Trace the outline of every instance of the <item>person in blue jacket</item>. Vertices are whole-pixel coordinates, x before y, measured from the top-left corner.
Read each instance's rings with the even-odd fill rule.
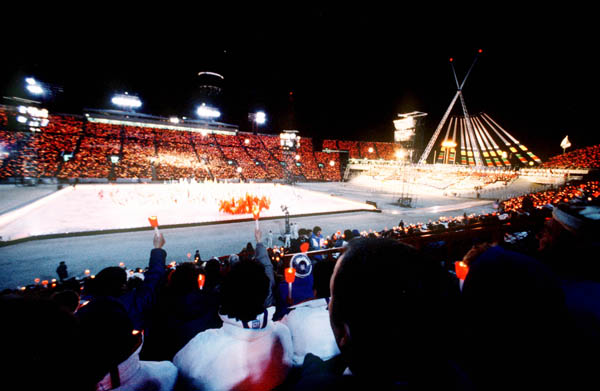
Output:
[[[163,247],[166,241],[161,233],[154,235],[153,242],[154,247],[151,251],[148,267],[144,274],[144,279],[142,285],[130,291],[126,291],[127,275],[124,269],[118,266],[108,267],[100,271],[92,281],[86,293],[91,295],[90,301],[103,297],[114,297],[122,304],[129,315],[133,323],[134,329],[139,330],[144,330],[149,313],[156,301],[157,288],[162,282],[166,274],[165,264],[167,254]]]
[[[323,240],[322,231],[321,227],[317,226],[315,226],[310,237],[309,242],[310,248],[309,246],[309,251],[313,251],[320,250],[323,248]],[[312,258],[318,261],[318,260],[322,260],[325,258],[321,255],[316,255],[312,256]]]

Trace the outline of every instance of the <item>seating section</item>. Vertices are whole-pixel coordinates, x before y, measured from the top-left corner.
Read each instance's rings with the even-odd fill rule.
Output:
[[[570,152],[552,157],[542,164],[542,167],[547,168],[574,169],[596,168],[600,168],[600,144],[598,145],[590,146],[585,148],[574,150]]]

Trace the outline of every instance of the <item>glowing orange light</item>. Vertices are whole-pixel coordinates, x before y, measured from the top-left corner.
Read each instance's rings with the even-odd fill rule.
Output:
[[[151,227],[155,228],[159,226],[158,225],[157,216],[151,216],[148,218],[149,224],[150,222]]]
[[[290,267],[285,269],[285,281],[290,284],[291,284],[294,282],[295,278],[295,269],[292,267]]]
[[[120,262],[119,265],[119,266],[123,268],[125,266],[124,262]]]
[[[205,281],[205,276],[203,274],[199,274],[198,277],[198,285],[199,289],[203,289],[203,288]]]
[[[87,277],[90,273],[90,270],[88,269],[87,268],[84,272]]]
[[[302,253],[306,253],[307,252],[309,248],[309,243],[307,242],[305,242],[300,245],[300,250]]]
[[[37,285],[40,281],[40,278],[35,278],[34,281]]]
[[[43,280],[42,283],[43,286],[47,286],[48,284],[48,280]]]
[[[478,53],[482,53],[482,49],[480,49],[479,48]]]
[[[457,261],[459,262],[455,262],[455,271],[458,279],[463,280],[465,279],[467,275],[469,270],[468,265],[461,261]]]
[[[449,61],[452,62],[453,62],[453,58],[450,58]]]

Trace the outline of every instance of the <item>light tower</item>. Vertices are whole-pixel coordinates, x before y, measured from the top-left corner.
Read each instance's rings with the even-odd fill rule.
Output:
[[[416,111],[408,113],[398,114],[398,119],[393,121],[395,129],[394,134],[394,141],[398,148],[396,151],[396,157],[400,160],[407,160],[412,162],[413,155],[415,150],[415,138],[418,119],[427,115],[427,113]]]

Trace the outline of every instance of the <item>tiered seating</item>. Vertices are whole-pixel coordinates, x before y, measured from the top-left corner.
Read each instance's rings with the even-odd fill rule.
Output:
[[[81,141],[79,149],[71,160],[64,162],[62,169],[59,174],[59,178],[73,178],[77,177],[94,178],[108,178],[110,172],[111,164],[110,155],[119,155],[120,146],[120,142],[114,140],[95,137],[89,137],[85,136]]]
[[[122,152],[118,166],[117,175],[120,178],[152,178],[151,162],[156,158],[155,147],[154,141],[155,137],[152,131],[144,128],[124,126],[125,136]]]
[[[157,130],[156,133],[157,156],[154,162],[157,179],[162,180],[177,178],[195,177],[199,176],[203,178],[205,177],[204,165],[198,159],[190,141],[188,133],[178,131],[166,130]]]
[[[321,166],[321,171],[326,181],[341,181],[341,177],[339,155],[338,153],[315,152],[315,156],[317,161]],[[329,163],[334,162],[333,166]]]
[[[572,151],[565,154],[559,155],[552,157],[542,164],[542,167],[547,168],[575,169],[584,168],[600,168],[600,144],[598,145],[590,146]]]
[[[397,158],[395,154],[395,144],[393,143],[379,142],[374,142],[374,147],[379,157],[380,158],[386,160],[397,160]]]
[[[307,180],[321,180],[323,179],[320,172],[319,167],[313,152],[314,151],[313,146],[312,139],[308,138],[300,138],[300,144],[299,153],[301,157],[300,161],[301,161],[303,167],[303,171],[305,176]]]
[[[279,137],[262,135],[258,136],[264,146],[254,151],[265,165],[267,170],[272,178],[285,178],[285,171],[279,160],[280,156],[280,142]]]
[[[2,179],[14,176],[22,176],[22,164],[20,164],[20,154],[18,150],[18,146],[26,137],[26,135],[20,132],[15,132],[1,131],[0,129],[0,179]]]
[[[357,159],[362,158],[367,156],[361,156],[359,143],[358,141],[354,141],[338,140],[337,144],[338,144],[340,150],[348,150],[349,152],[349,158],[353,158]]]
[[[235,166],[225,161],[218,147],[217,147],[215,138],[211,135],[204,135],[197,133],[191,134],[191,138],[199,157],[207,164],[211,172],[215,178],[225,179],[238,178],[239,176],[235,170]]]
[[[115,126],[117,125],[98,123],[92,122],[88,122],[85,126],[85,132],[89,135],[95,137],[101,137],[114,139],[116,140],[120,138],[121,126]]]
[[[592,201],[600,197],[600,181],[590,181],[577,185],[568,185],[556,190],[549,190],[536,193],[532,193],[522,196],[512,198],[503,202],[504,211],[517,211],[523,208],[523,202],[526,198],[530,200],[534,208],[540,208],[549,204],[556,205],[562,202],[566,203],[576,197],[583,198],[588,197],[587,201]]]
[[[380,158],[377,153],[377,151],[374,146],[374,143],[370,142],[360,141],[359,144],[360,151],[360,155],[368,159],[378,159]]]
[[[323,146],[322,144],[323,149],[338,150],[337,140],[323,140]]]

